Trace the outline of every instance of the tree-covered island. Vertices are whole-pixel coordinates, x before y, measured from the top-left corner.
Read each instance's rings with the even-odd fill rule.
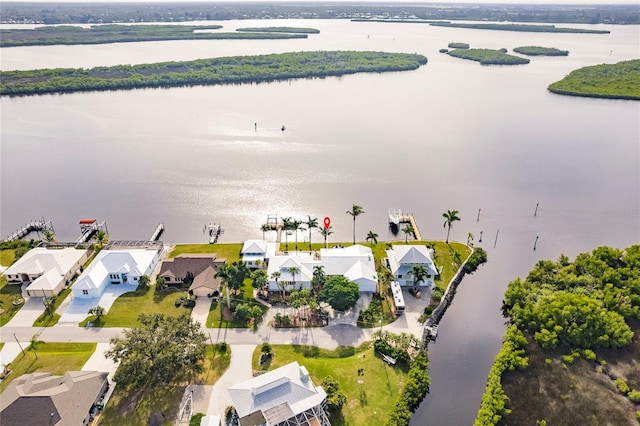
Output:
[[[640,414],[636,405],[640,402],[640,251],[640,244],[623,249],[600,247],[589,253],[580,253],[572,263],[567,256],[561,255],[557,261],[540,260],[525,279],[518,278],[510,282],[504,296],[502,311],[509,324],[500,350],[493,365],[475,424],[481,426],[502,424],[571,425],[637,424]]]
[[[101,90],[121,90],[139,88],[169,87],[191,85],[207,85],[264,82],[300,78],[336,76],[365,72],[385,72],[414,70],[427,63],[427,57],[415,54],[362,51],[317,51],[315,52],[294,52],[277,54],[216,58],[179,62],[168,62],[134,65],[123,65],[85,69],[48,69],[0,72],[0,96],[26,95]]]
[[[608,34],[611,32],[607,30],[596,30],[575,28],[557,27],[554,25],[539,25],[517,24],[469,23],[436,22],[429,25],[435,26],[459,28],[493,30],[508,31],[531,32],[569,33],[603,34]]]
[[[504,49],[477,49],[459,48],[448,52],[449,55],[459,58],[476,61],[483,65],[514,65],[527,64],[531,61],[529,59],[507,54]]]
[[[88,28],[67,25],[61,26],[45,26],[32,29],[0,29],[0,47],[10,47],[44,45],[63,45],[96,44],[173,40],[201,40],[224,39],[273,39],[306,38],[307,34],[314,33],[312,29],[294,28],[289,28],[289,31],[281,31],[258,29],[251,31],[245,29],[234,32],[216,32],[212,30],[222,29],[222,25],[193,26],[173,25],[95,25]]]
[[[570,52],[566,50],[562,50],[555,48],[551,48],[536,46],[521,46],[513,49],[513,51],[518,53],[523,54],[530,56],[568,56]]]
[[[237,28],[236,31],[243,32],[252,32],[259,33],[257,32],[276,33],[291,33],[314,34],[318,34],[321,32],[317,29],[312,28],[294,27],[251,27],[249,28]]]
[[[606,64],[584,67],[573,71],[561,80],[551,84],[547,89],[553,93],[577,96],[635,100],[640,100],[640,59],[624,61],[613,64]]]

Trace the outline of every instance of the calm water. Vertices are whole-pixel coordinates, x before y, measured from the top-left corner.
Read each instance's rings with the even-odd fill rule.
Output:
[[[570,98],[547,93],[546,86],[579,67],[640,57],[639,26],[609,27],[610,35],[532,34],[441,28],[419,25],[353,23],[337,21],[269,21],[268,25],[308,26],[322,30],[306,40],[276,41],[186,41],[89,46],[13,48],[0,50],[2,70],[53,67],[82,67],[301,50],[377,50],[422,53],[430,62],[416,71],[252,85],[143,90],[1,99],[1,231],[4,236],[32,217],[52,219],[59,240],[73,240],[79,235],[78,220],[87,216],[106,221],[112,239],[147,239],[158,222],[166,223],[166,242],[207,242],[201,228],[210,221],[222,222],[225,231],[221,243],[261,237],[260,226],[270,214],[302,218],[331,216],[335,241],[351,240],[352,220],[345,212],[356,202],[367,212],[357,219],[357,237],[363,241],[369,229],[388,240],[387,211],[392,206],[414,214],[424,239],[444,239],[442,212],[457,208],[463,220],[454,224],[450,238],[464,242],[469,231],[488,250],[490,262],[474,275],[466,278],[442,323],[438,342],[430,346],[432,390],[411,424],[466,425],[474,420],[489,370],[504,331],[499,309],[507,281],[526,274],[539,258],[556,258],[563,252],[571,257],[600,245],[623,247],[640,242],[640,102]],[[502,48],[536,45],[570,50],[567,58],[533,58],[529,66],[487,67],[437,53],[450,42],[468,42],[473,47]],[[260,21],[222,22],[226,29],[267,24]]]

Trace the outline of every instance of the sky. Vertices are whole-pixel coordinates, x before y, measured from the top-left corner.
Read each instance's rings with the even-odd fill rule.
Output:
[[[574,4],[583,5],[595,4],[602,5],[631,4],[638,4],[639,0],[460,0],[438,1],[422,1],[416,0],[412,1],[404,0],[316,0],[243,0],[188,0],[188,2],[208,2],[212,3],[219,2],[279,2],[284,1],[334,3],[411,3],[438,4],[447,4],[451,3],[460,4],[543,4],[573,5]],[[110,1],[100,0],[8,0],[8,2],[33,3],[33,2],[42,3],[139,3],[180,2],[180,0],[112,0]]]

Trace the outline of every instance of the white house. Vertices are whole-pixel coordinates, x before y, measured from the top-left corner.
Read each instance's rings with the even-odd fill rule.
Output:
[[[75,282],[72,288],[73,296],[83,298],[99,298],[109,284],[131,285],[133,291],[137,287],[139,277],[151,274],[159,260],[159,249],[130,249],[128,250],[102,250]]]
[[[260,267],[268,258],[267,249],[267,242],[263,240],[257,240],[253,239],[245,241],[241,250],[241,254],[242,260],[248,267],[252,269],[256,269]]]
[[[286,365],[233,386],[227,389],[238,416],[240,426],[253,426],[257,425],[274,426],[331,426],[325,411],[327,394],[321,386],[314,386],[307,369],[295,362]]]
[[[281,291],[281,284],[286,283],[286,291],[294,290],[293,282],[295,278],[295,290],[303,288],[311,288],[311,281],[313,277],[313,271],[316,266],[322,266],[325,276],[344,275],[349,281],[357,283],[361,292],[376,292],[378,279],[373,256],[370,248],[360,245],[355,245],[344,248],[320,249],[320,259],[316,259],[312,255],[303,252],[282,256],[274,256],[270,258],[267,272],[269,291]],[[273,276],[274,271],[280,273],[277,283]],[[289,272],[292,267],[298,269],[294,276]]]
[[[30,250],[26,253],[11,266],[3,272],[8,284],[19,284],[28,283],[27,294],[33,297],[50,297],[61,292],[65,285],[81,268],[88,257],[88,251],[73,248],[53,249],[39,247]]]
[[[394,275],[396,281],[403,287],[410,287],[414,286],[414,282],[411,270],[414,265],[424,265],[428,273],[427,278],[416,284],[421,287],[433,286],[433,280],[439,273],[433,260],[433,250],[424,245],[392,245],[392,248],[387,250],[386,264]]]

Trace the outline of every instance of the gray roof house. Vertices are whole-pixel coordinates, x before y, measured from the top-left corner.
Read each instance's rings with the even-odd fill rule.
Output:
[[[54,376],[49,373],[37,373],[25,374],[12,381],[2,394],[0,401],[0,417],[2,426],[47,425],[86,425],[90,423],[92,407],[101,400],[108,388],[107,373],[92,371],[70,371],[61,376]]]
[[[419,287],[433,286],[434,277],[440,274],[433,260],[433,250],[424,245],[392,245],[391,249],[386,250],[387,255],[386,264],[393,274],[397,282],[403,287],[414,285],[411,270],[414,265],[423,265],[427,270],[429,275],[425,280],[417,282]]]
[[[299,365],[296,361],[236,385],[232,386],[227,389],[239,418],[239,426],[331,426],[325,411],[327,394],[322,387],[313,384],[305,367]]]

